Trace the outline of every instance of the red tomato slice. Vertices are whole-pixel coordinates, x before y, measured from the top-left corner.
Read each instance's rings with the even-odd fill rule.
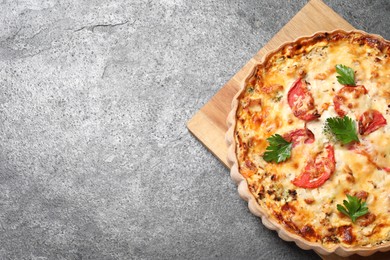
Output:
[[[358,124],[359,126],[359,134],[364,135],[370,134],[371,133],[375,131],[381,127],[386,125],[387,123],[386,119],[383,116],[379,111],[371,109],[365,112],[360,116]]]
[[[294,116],[298,118],[306,121],[310,121],[315,119],[320,116],[315,108],[314,104],[314,100],[311,93],[309,91],[305,82],[299,77],[293,84],[288,93],[287,100],[288,98],[288,103],[293,112]]]
[[[292,182],[295,185],[302,188],[307,188],[311,189],[320,187],[322,185],[328,180],[335,170],[335,164],[334,149],[332,145],[327,145],[324,151],[317,155],[314,159],[310,159],[305,168],[303,173],[299,176],[295,178]]]
[[[357,99],[362,95],[367,94],[367,89],[363,86],[345,86],[339,90],[333,99],[334,105],[335,110],[340,117],[342,117],[347,114],[348,111],[343,110],[342,106],[352,108],[353,106],[352,102]],[[349,94],[350,97],[346,96]]]
[[[292,131],[283,135],[283,137],[286,141],[291,142],[293,143],[293,147],[300,143],[304,143],[306,144],[313,143],[315,140],[314,134],[308,129],[304,128],[306,129],[300,129]]]

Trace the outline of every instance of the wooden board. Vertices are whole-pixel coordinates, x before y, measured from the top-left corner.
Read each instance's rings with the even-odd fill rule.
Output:
[[[312,0],[307,4],[258,52],[239,72],[238,72],[212,97],[210,101],[206,104],[188,121],[187,126],[191,133],[195,136],[218,158],[228,167],[227,158],[227,147],[225,143],[225,134],[227,130],[226,119],[229,113],[232,99],[239,89],[241,83],[248,75],[252,70],[254,65],[268,52],[276,48],[283,43],[287,41],[292,41],[297,38],[303,36],[308,36],[318,31],[331,31],[337,29],[351,30],[355,28],[342,18],[320,0]],[[362,259],[364,258],[356,255],[346,258],[342,258],[335,255],[321,256],[323,259],[330,260],[353,259]],[[377,253],[372,256],[363,259],[390,259],[390,253]]]

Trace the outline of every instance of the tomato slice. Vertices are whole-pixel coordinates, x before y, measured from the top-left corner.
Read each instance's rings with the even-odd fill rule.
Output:
[[[363,135],[367,135],[375,131],[381,127],[386,125],[387,123],[386,119],[383,116],[379,111],[371,109],[365,112],[360,116],[358,124],[359,126],[359,134]]]
[[[333,99],[334,107],[337,114],[341,117],[342,117],[347,114],[347,111],[343,108],[352,108],[359,97],[368,93],[365,87],[363,86],[345,86],[339,90]]]
[[[322,185],[328,180],[335,170],[335,164],[334,149],[332,145],[327,145],[324,151],[317,155],[314,159],[310,159],[305,167],[304,172],[293,180],[292,183],[296,186],[303,188],[307,188],[311,189],[320,187]]]
[[[309,144],[314,142],[315,140],[314,134],[308,129],[306,128],[304,129],[302,129],[294,130],[290,132],[283,135],[283,137],[286,141],[291,142],[293,143],[293,147],[295,147],[297,144],[302,143]]]
[[[288,98],[288,103],[293,112],[294,116],[298,118],[306,121],[310,121],[315,119],[320,116],[317,111],[314,104],[314,100],[312,95],[307,88],[307,83],[300,78],[298,78],[293,84],[288,93],[287,100]]]

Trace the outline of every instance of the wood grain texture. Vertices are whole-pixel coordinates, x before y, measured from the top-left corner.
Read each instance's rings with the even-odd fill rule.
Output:
[[[227,130],[226,119],[230,111],[232,99],[239,89],[241,84],[251,72],[255,64],[261,61],[262,57],[268,52],[277,48],[284,43],[303,36],[309,36],[319,31],[331,31],[336,29],[353,30],[354,28],[346,21],[320,0],[311,0],[308,4],[303,7],[276,35],[238,72],[190,119],[187,124],[189,131],[195,136],[218,158],[224,163],[226,167],[229,167],[227,160],[227,147],[225,141],[225,134]],[[390,259],[390,253],[377,253],[369,257],[364,258],[356,255],[347,258],[343,258],[336,255],[320,256],[324,259],[329,260],[354,259]]]

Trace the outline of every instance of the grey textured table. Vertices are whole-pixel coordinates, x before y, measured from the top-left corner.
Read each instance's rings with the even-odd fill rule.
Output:
[[[186,130],[185,122],[237,71],[304,5],[307,1],[197,1],[171,0],[145,1],[92,1],[26,0],[20,1],[2,0],[0,7],[0,259],[305,259],[318,258],[313,252],[300,250],[294,244],[282,241],[275,233],[264,228],[258,219],[249,213],[246,203],[240,199],[227,169],[216,159]],[[333,1],[324,1],[355,27],[390,38],[390,2],[386,0],[376,1]]]

